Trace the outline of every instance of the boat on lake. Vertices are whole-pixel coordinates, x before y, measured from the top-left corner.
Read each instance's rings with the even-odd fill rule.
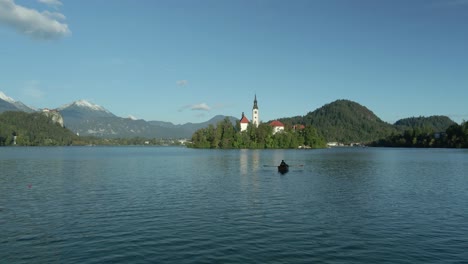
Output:
[[[279,166],[278,167],[278,172],[282,173],[283,174],[287,172],[288,172],[289,168],[289,165],[282,160]]]
[[[278,166],[278,172],[279,172],[283,174],[288,172],[289,170],[289,166],[285,165],[283,166],[279,165],[281,166]]]
[[[280,172],[282,174],[287,173],[289,170],[289,166],[287,165],[279,165],[278,168],[278,172]]]

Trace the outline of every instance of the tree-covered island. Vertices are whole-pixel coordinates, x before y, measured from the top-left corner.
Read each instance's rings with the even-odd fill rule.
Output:
[[[206,128],[197,130],[193,135],[189,147],[197,148],[228,149],[232,148],[237,149],[243,149],[247,148],[254,149],[294,148],[302,147],[311,148],[322,148],[326,147],[326,143],[323,137],[320,136],[315,128],[311,126],[285,126],[284,130],[277,133],[273,133],[273,127],[267,123],[260,123],[257,127],[253,125],[249,125],[246,130],[242,131],[238,120],[234,126],[230,120],[226,118],[215,126],[210,125]]]

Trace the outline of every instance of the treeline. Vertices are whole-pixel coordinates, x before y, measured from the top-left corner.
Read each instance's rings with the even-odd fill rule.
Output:
[[[421,132],[437,132],[444,131],[452,125],[457,124],[447,116],[434,116],[424,117],[420,116],[418,117],[412,117],[401,119],[394,123],[394,126],[400,131],[415,129],[424,130]]]
[[[322,148],[326,146],[326,142],[318,133],[316,129],[311,126],[305,126],[305,128],[297,130],[288,127],[283,131],[273,135],[273,128],[268,124],[262,123],[257,127],[249,125],[246,131],[240,132],[240,125],[238,120],[235,127],[227,117],[215,126],[210,125],[206,128],[198,129],[193,135],[189,147],[198,148],[227,149],[242,149],[246,148],[251,149],[267,149],[290,148],[297,148],[300,146],[305,146],[313,148]]]
[[[393,134],[387,138],[376,141],[371,144],[371,146],[390,147],[400,147],[439,148],[468,148],[468,122],[464,121],[461,125],[457,124],[454,124],[448,127],[445,132],[434,133],[432,129],[417,128],[406,130],[400,134]]]
[[[116,138],[108,139],[89,136],[82,137],[77,135],[68,129],[61,126],[45,115],[41,113],[28,113],[17,111],[0,112],[0,146],[10,146],[16,144],[18,146],[70,146],[93,145],[108,146],[131,145],[155,145],[153,146],[178,145],[182,144],[178,140],[168,139],[156,139],[158,138],[149,139],[141,137],[129,138]]]
[[[28,113],[16,111],[9,111],[0,114],[0,146],[10,145],[14,144],[24,146],[56,146],[71,145],[78,137],[72,132],[56,123],[50,118],[40,113]]]

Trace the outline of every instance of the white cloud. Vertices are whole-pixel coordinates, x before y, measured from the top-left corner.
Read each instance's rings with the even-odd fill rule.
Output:
[[[200,104],[192,105],[191,108],[191,110],[209,111],[211,109],[206,103],[202,103]]]
[[[176,83],[178,86],[186,86],[188,83],[188,81],[186,80],[177,80]]]
[[[39,2],[47,5],[56,7],[58,6],[62,6],[62,3],[58,0],[38,0]]]
[[[53,39],[63,37],[71,34],[67,24],[59,22],[59,20],[65,20],[65,16],[61,13],[44,11],[46,12],[41,13],[33,9],[31,9],[15,4],[14,0],[0,0],[0,24],[12,27],[21,33],[22,33],[36,39]],[[55,1],[47,1],[51,3]]]
[[[209,111],[212,109],[205,103],[200,103],[202,104],[186,105],[182,107],[177,111],[181,112],[184,111],[186,109],[190,109],[194,111]]]
[[[42,14],[50,18],[50,19],[63,20],[61,21],[66,20],[66,18],[63,14],[56,12],[43,11]]]

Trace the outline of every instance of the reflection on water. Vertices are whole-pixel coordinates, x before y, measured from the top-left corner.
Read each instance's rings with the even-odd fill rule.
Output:
[[[243,149],[239,151],[239,155],[240,171],[243,176],[247,175],[248,170],[248,166],[249,152],[251,151],[244,149]]]
[[[240,171],[241,175],[246,175],[250,172],[258,170],[262,168],[263,166],[260,162],[260,156],[261,150],[256,150],[240,149],[242,150],[238,150],[239,156]]]
[[[0,262],[11,263],[195,263],[199,262],[220,263],[312,263],[316,262],[367,263],[461,263],[467,259],[468,211],[465,204],[468,199],[468,152],[463,150],[356,149],[296,150],[200,150],[177,148],[124,147],[118,148],[0,148]],[[283,159],[291,165],[305,165],[281,176],[274,167]]]

